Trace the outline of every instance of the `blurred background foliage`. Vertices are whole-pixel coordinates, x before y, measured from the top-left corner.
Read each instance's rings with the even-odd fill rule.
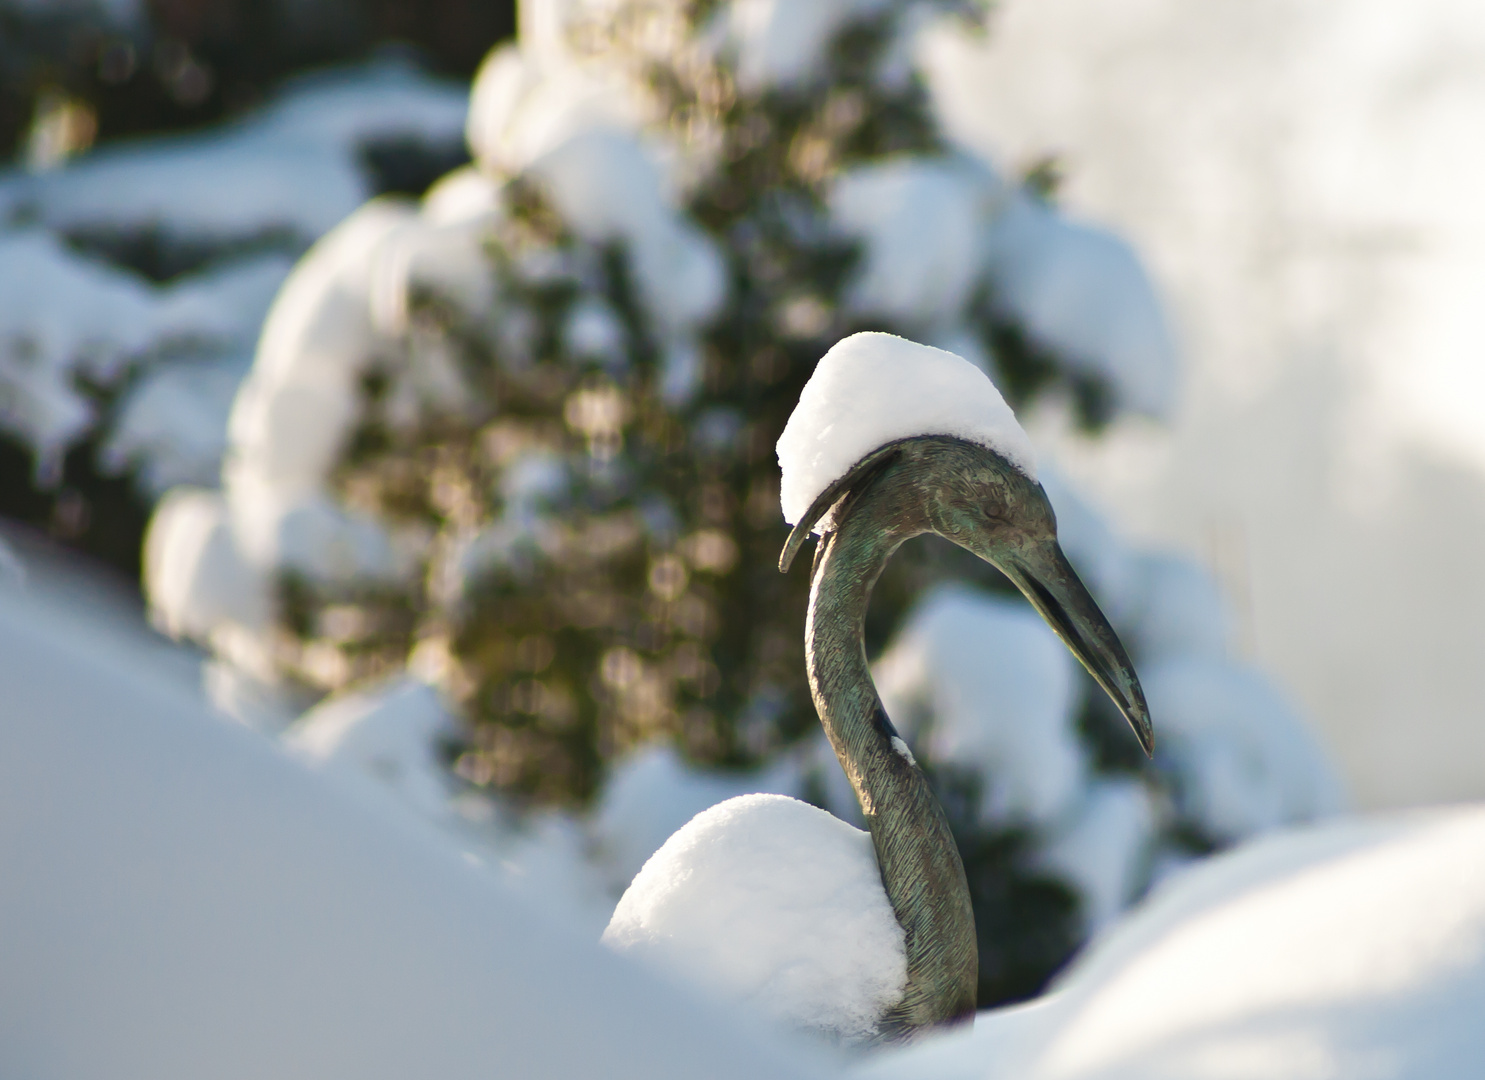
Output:
[[[491,47],[515,35],[516,0],[170,0],[33,2],[0,3],[0,165],[43,170],[108,143],[198,130],[250,113],[295,74],[380,56],[403,56],[431,74],[468,81]],[[36,456],[25,440],[0,432],[0,513],[108,564],[130,581],[138,580],[141,544],[152,503],[129,476],[100,465],[101,430],[68,448],[54,482],[36,483]],[[438,177],[468,158],[462,143],[430,147],[405,140],[369,144],[362,155],[371,193],[419,195]],[[222,255],[210,244],[194,251],[163,243],[146,231],[121,235],[68,237],[74,244],[157,282],[169,281]],[[105,414],[115,408],[123,386],[94,385],[87,391]],[[297,255],[313,237],[286,237],[281,246]]]
[[[400,749],[372,769],[388,784],[419,776],[421,810],[447,817],[456,797],[475,795],[514,818],[556,812],[577,823],[565,855],[580,863],[626,845],[644,857],[698,809],[689,791],[787,790],[851,820],[858,810],[820,736],[804,678],[802,633],[808,571],[781,575],[777,439],[820,355],[849,332],[883,329],[957,351],[985,369],[1018,411],[1050,400],[1094,437],[1119,413],[1162,416],[1174,397],[1175,358],[1154,288],[1124,240],[1058,210],[1055,158],[1010,177],[945,134],[910,44],[927,20],[982,18],[982,5],[952,0],[835,6],[806,64],[784,71],[795,34],[750,43],[764,78],[715,45],[725,5],[629,2],[598,19],[491,53],[515,28],[511,4],[363,2],[42,5],[0,0],[0,129],[12,163],[0,180],[0,279],[53,274],[34,311],[0,293],[0,510],[137,578],[150,514],[150,600],[158,626],[203,645],[207,686],[220,708],[277,735],[316,702],[380,688],[412,669],[457,721],[380,714]],[[1250,676],[1228,653],[1228,619],[1217,587],[1189,560],[1129,548],[1047,468],[1065,545],[1146,672],[1163,663],[1181,697],[1161,721],[1163,757],[1150,767],[1118,716],[993,569],[944,542],[910,542],[878,583],[866,630],[869,653],[899,659],[882,688],[944,803],[965,856],[980,935],[982,1004],[1032,996],[1094,929],[1172,868],[1259,829],[1325,812],[1337,801],[1320,757],[1267,685],[1223,711],[1229,680]],[[638,796],[650,825],[614,824],[615,791],[648,760],[655,773]],[[121,315],[75,334],[76,312],[106,299]],[[610,863],[607,888],[622,890],[638,865]],[[986,656],[1035,659],[984,678]],[[781,2],[768,10],[784,28],[802,9]]]
[[[25,156],[38,121],[54,115],[74,129],[74,148],[126,137],[201,127],[240,114],[263,102],[268,92],[289,75],[314,67],[362,60],[382,49],[406,50],[431,72],[468,80],[491,47],[515,33],[515,0],[147,0],[135,11],[129,4],[73,2],[0,4],[0,153],[13,158]]]

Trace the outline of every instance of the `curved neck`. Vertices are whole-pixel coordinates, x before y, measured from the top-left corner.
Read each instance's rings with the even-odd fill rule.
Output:
[[[856,508],[836,530],[818,541],[806,628],[807,669],[812,694],[823,727],[860,802],[871,833],[885,890],[906,936],[908,983],[903,999],[887,1018],[889,1035],[966,1018],[974,1012],[977,981],[977,950],[972,909],[961,858],[942,810],[922,774],[885,713],[870,676],[864,648],[864,621],[871,590],[891,554],[906,538],[924,530],[895,531],[871,525],[878,517]]]

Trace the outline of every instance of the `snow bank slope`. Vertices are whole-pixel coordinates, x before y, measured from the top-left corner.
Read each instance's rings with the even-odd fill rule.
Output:
[[[923,1080],[976,1077],[1027,1080],[1214,1080],[1241,1075],[1276,1080],[1366,1077],[1370,1080],[1438,1080],[1476,1076],[1485,1053],[1485,891],[1485,806],[1383,819],[1352,819],[1261,840],[1170,881],[1145,907],[1103,939],[1063,978],[1055,994],[1030,1007],[982,1014],[972,1035],[949,1038],[872,1064],[865,1075]]]
[[[166,1080],[256,1077],[374,1078],[799,1076],[800,1070],[640,970],[550,926],[430,833],[374,815],[288,760],[253,732],[216,721],[187,693],[157,678],[102,634],[63,634],[59,623],[9,593],[0,596],[0,681],[8,696],[0,727],[0,1075]]]

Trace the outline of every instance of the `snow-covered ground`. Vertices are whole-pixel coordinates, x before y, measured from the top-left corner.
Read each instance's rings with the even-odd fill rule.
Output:
[[[1006,0],[983,44],[941,49],[935,58],[957,128],[1009,167],[1053,151],[1065,164],[1064,206],[1118,227],[1147,259],[1172,308],[1187,371],[1172,429],[1126,421],[1099,444],[1054,437],[1055,417],[1028,425],[1125,529],[1205,555],[1236,600],[1239,636],[1249,654],[1295,693],[1318,725],[1363,806],[1406,805],[1485,795],[1485,690],[1477,677],[1485,636],[1475,612],[1485,601],[1478,539],[1485,534],[1485,326],[1479,294],[1485,277],[1485,157],[1472,133],[1485,121],[1485,14],[1470,0],[1308,0],[1292,4],[1163,0],[1109,6],[1092,0]]]
[[[1485,837],[1485,808],[1475,806],[1342,821],[1268,836],[1171,881],[1090,948],[1043,998],[1024,1006],[979,1015],[972,1031],[950,1034],[868,1063],[859,1075],[880,1080],[1322,1080],[1345,1077],[1391,1080],[1464,1080],[1477,1075],[1485,1047],[1485,1031],[1477,1021],[1485,1004],[1485,874],[1477,854]]]
[[[6,1074],[121,1078],[485,1076],[493,1066],[526,1077],[831,1076],[839,1067],[610,955],[544,894],[537,905],[510,888],[510,868],[408,806],[443,813],[408,767],[427,746],[403,737],[438,725],[436,701],[408,682],[380,697],[381,724],[368,697],[347,698],[304,719],[283,747],[210,711],[172,645],[150,635],[126,596],[19,536],[0,551],[0,675],[8,696],[0,724],[0,1068]],[[1485,884],[1477,857],[1485,822],[1479,807],[1379,819],[1345,819],[1263,838],[1165,883],[1143,907],[1113,926],[1044,1000],[978,1017],[974,1028],[856,1063],[853,1074],[882,1080],[1323,1079],[1450,1080],[1472,1076],[1484,1049],[1477,1017],[1485,1004]]]
[[[594,933],[567,925],[547,902],[533,903],[513,893],[496,866],[370,793],[317,775],[259,734],[213,714],[138,619],[90,593],[77,576],[40,563],[21,548],[28,581],[6,568],[0,581],[0,680],[7,696],[0,723],[0,1072],[8,1076],[110,1077],[119,1080],[200,1080],[257,1076],[330,1078],[523,1076],[558,1077],[822,1076],[829,1068],[602,949]]]

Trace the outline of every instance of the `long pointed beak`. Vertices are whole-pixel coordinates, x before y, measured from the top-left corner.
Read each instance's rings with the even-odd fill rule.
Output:
[[[1153,754],[1154,737],[1147,706],[1138,677],[1118,637],[1054,539],[995,560],[996,564],[1015,584],[1119,708],[1133,730],[1147,755]]]

